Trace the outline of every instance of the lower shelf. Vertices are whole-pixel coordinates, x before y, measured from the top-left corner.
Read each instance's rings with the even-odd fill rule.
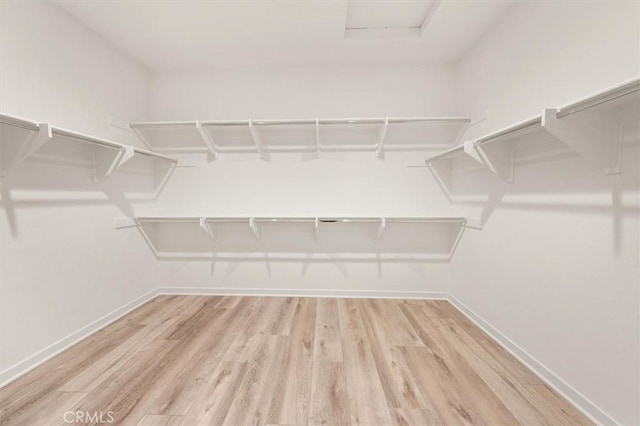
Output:
[[[292,260],[309,261],[378,261],[382,260],[411,261],[450,261],[469,219],[462,217],[138,217],[128,223],[120,222],[117,227],[136,226],[157,258],[168,259],[247,260],[288,261]]]

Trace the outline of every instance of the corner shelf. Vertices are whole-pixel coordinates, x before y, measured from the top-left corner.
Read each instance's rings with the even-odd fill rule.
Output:
[[[129,220],[118,220],[115,228],[136,227],[139,231],[156,257],[160,259],[211,259],[213,254],[218,259],[227,258],[262,259],[268,251],[270,259],[305,259],[312,254],[341,253],[341,259],[348,260],[342,254],[350,255],[349,260],[404,259],[438,261],[450,261],[466,227],[473,227],[465,217],[176,217],[167,217],[139,217]],[[291,232],[297,232],[297,239],[282,233],[285,229]],[[344,233],[350,233],[350,238],[345,239]]]
[[[76,166],[89,166],[93,168],[94,183],[100,182],[105,180],[117,171],[131,173],[154,173],[161,189],[175,169],[177,160],[163,155],[61,128],[52,126],[47,123],[38,123],[0,113],[0,128],[2,137],[0,141],[2,176],[6,176],[15,167],[28,158],[37,154],[39,157]]]
[[[319,158],[322,152],[341,151],[372,151],[381,159],[385,151],[420,151],[439,146],[455,144],[464,132],[471,119],[460,117],[382,117],[378,118],[364,118],[257,120],[196,121],[174,122],[134,122],[129,125],[143,142],[151,149],[158,152],[208,152],[214,157],[221,153],[257,153],[261,159],[267,159],[271,153],[282,152],[314,153]]]
[[[470,158],[506,182],[513,182],[513,176],[515,145],[543,136],[561,142],[584,159],[608,174],[621,173],[622,147],[625,135],[625,127],[631,123],[637,126],[640,120],[640,79],[634,79],[557,108],[547,108],[541,114],[471,141],[466,141],[447,150],[427,158],[425,162],[445,191],[448,191],[452,159],[464,157]]]

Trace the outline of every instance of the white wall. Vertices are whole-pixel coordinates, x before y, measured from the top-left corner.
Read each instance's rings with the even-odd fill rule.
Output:
[[[585,398],[580,397],[560,382],[559,386],[600,421],[610,423],[607,417],[623,424],[639,424],[639,342],[640,330],[639,299],[639,163],[637,143],[626,146],[622,175],[608,177],[556,143],[556,152],[545,160],[531,160],[517,167],[514,184],[505,185],[480,173],[455,179],[456,200],[473,214],[485,209],[488,220],[485,230],[466,234],[452,263],[453,295]],[[460,61],[456,69],[459,112],[480,117],[487,109],[489,119],[472,128],[466,136],[476,137],[540,113],[542,108],[558,106],[638,75],[640,70],[639,3],[633,2],[522,2]]]
[[[215,162],[195,168],[179,168],[151,212],[158,215],[229,216],[441,216],[455,213],[425,168],[408,166],[423,166],[424,153],[388,154],[384,162],[370,153],[324,154],[320,160],[298,155],[274,155],[269,163],[259,160],[256,155],[222,155]],[[171,72],[153,73],[151,87],[152,118],[166,120],[276,118],[315,118],[453,115],[454,96],[453,73],[448,65],[421,68],[335,68],[243,70],[220,70],[209,72]],[[445,292],[448,284],[448,264],[439,262],[378,261],[377,254],[386,255],[390,242],[375,242],[375,224],[369,233],[343,235],[344,240],[355,241],[368,256],[368,262],[345,261],[352,254],[345,244],[329,244],[330,234],[320,232],[321,242],[292,233],[287,237],[299,241],[298,251],[309,254],[309,260],[271,261],[221,261],[161,261],[159,271],[160,286],[315,290],[337,292],[342,291]],[[266,237],[261,249],[273,257],[275,248]],[[250,234],[235,234],[235,238],[251,238]],[[394,230],[389,227],[389,238],[394,238]],[[413,232],[425,232],[420,227]],[[253,243],[246,239],[247,248]]]
[[[93,185],[90,169],[55,164],[41,159],[26,162],[2,181],[0,293],[0,358],[1,382],[37,362],[44,349],[155,288],[155,260],[135,229],[115,231],[112,220],[132,211],[132,205],[120,195],[122,187],[111,185]],[[136,142],[130,133],[108,126],[110,115],[132,121],[147,116],[147,71],[116,51],[104,41],[49,2],[3,2],[1,6],[0,111],[122,142]]]

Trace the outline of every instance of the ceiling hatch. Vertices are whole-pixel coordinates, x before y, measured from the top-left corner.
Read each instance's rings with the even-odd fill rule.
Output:
[[[345,38],[408,37],[421,37],[424,31],[441,0],[349,0],[345,30]]]

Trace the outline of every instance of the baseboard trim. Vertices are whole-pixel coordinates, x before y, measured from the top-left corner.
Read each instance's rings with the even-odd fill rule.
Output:
[[[139,297],[89,324],[61,339],[47,347],[12,366],[0,372],[0,388],[25,374],[72,346],[115,321],[138,307],[151,300],[159,294],[158,289],[152,291]]]
[[[458,299],[449,293],[448,301],[470,320],[480,328],[493,339],[532,371],[542,380],[578,409],[586,416],[596,424],[609,425],[618,425],[619,423],[612,418],[596,405],[538,361],[531,355]]]
[[[280,296],[297,297],[295,296],[346,298],[370,298],[393,299],[414,299],[437,300],[447,300],[448,296],[448,292],[402,291],[349,290],[331,289],[288,289],[284,288],[278,289],[250,288],[221,288],[199,287],[162,287],[158,289],[159,294],[170,295],[225,295],[248,296]]]

